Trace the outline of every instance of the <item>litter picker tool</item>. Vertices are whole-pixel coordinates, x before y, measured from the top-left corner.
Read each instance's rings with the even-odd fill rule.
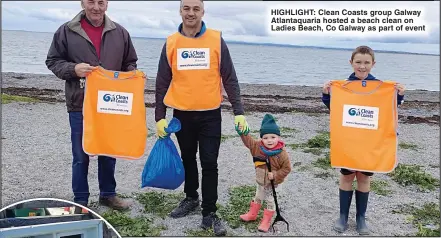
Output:
[[[276,216],[271,226],[274,233],[275,231],[274,227],[275,223],[280,222],[280,221],[286,223],[287,227],[287,231],[289,232],[289,223],[281,216],[277,200],[277,196],[274,184],[274,180],[270,180],[272,188],[272,193],[274,198],[276,209]],[[266,164],[269,172],[271,172],[271,166],[270,161],[268,156],[266,159]]]

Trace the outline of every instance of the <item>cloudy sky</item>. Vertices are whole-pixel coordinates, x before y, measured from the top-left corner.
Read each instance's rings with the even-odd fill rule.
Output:
[[[440,19],[439,2],[400,2],[398,7],[396,2],[289,2],[281,3],[252,1],[232,2],[213,2],[205,1],[205,14],[204,19],[208,27],[222,30],[224,38],[228,41],[258,42],[316,46],[352,48],[361,44],[368,44],[377,49],[439,54],[439,23]],[[269,34],[269,18],[268,14],[270,7],[279,6],[283,8],[328,9],[341,9],[345,8],[357,10],[393,10],[397,8],[404,10],[411,10],[418,9],[422,11],[421,17],[415,19],[417,23],[426,25],[426,32],[409,35],[394,33],[377,33],[373,35],[352,33],[342,34],[343,33],[313,34]],[[164,37],[176,31],[178,25],[181,21],[179,14],[179,1],[138,1],[134,2],[126,1],[110,1],[107,14],[114,20],[121,24],[135,37]],[[22,1],[18,2],[10,1],[2,2],[2,30],[19,30],[49,32],[53,32],[63,23],[71,19],[81,10],[79,1],[42,2]]]

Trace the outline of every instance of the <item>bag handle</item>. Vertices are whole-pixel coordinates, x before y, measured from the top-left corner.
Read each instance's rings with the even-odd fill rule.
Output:
[[[170,135],[171,133],[175,133],[179,131],[180,131],[181,127],[181,123],[179,119],[175,117],[173,117],[170,122],[169,122],[167,127],[165,128],[165,132],[166,132]]]
[[[368,95],[369,94],[371,94],[377,91],[383,83],[383,81],[381,80],[376,79],[374,80],[350,80],[342,85],[341,87],[346,90],[352,93]],[[355,82],[359,82],[360,81],[363,85],[363,83],[367,83],[367,81],[379,81],[380,83],[377,87],[372,90],[368,92],[359,92],[348,88],[347,85]]]

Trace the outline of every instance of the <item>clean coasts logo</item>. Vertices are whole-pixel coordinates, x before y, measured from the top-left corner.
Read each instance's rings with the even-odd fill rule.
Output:
[[[427,22],[424,8],[410,7],[384,8],[376,7],[374,8],[368,5],[358,7],[334,8],[313,8],[305,6],[304,8],[298,5],[284,3],[283,5],[269,7],[267,11],[267,17],[268,23],[267,28],[269,34],[295,34],[318,35],[322,36],[326,35],[338,37],[363,37],[370,36],[374,37],[385,36],[391,37],[404,36],[428,36],[431,29]]]
[[[133,93],[118,92],[108,91],[103,91],[99,90],[98,93],[98,100],[97,111],[101,113],[113,114],[130,115],[132,111],[133,97]]]
[[[201,59],[205,59],[206,55],[205,57],[205,51],[195,50],[193,51],[184,51],[181,53],[181,57],[184,59],[194,58]]]
[[[351,108],[348,110],[348,114],[351,116],[357,116],[367,118],[373,118],[375,112],[373,110],[369,110],[357,108]]]
[[[128,104],[129,97],[124,95],[118,94],[106,94],[103,96],[103,100],[106,102],[113,102],[121,104]]]
[[[367,129],[374,129],[374,130],[378,129],[379,107],[372,107],[353,105],[344,105],[343,112],[343,120],[342,125],[348,127],[360,128]]]
[[[209,48],[178,48],[177,51],[177,63],[178,61],[177,68],[179,70],[194,70],[209,69],[210,67],[210,52]]]

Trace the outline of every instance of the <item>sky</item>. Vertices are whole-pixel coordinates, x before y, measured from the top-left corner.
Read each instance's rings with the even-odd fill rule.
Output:
[[[260,43],[290,44],[294,45],[345,48],[353,48],[361,44],[367,44],[377,50],[403,51],[421,53],[439,54],[439,45],[440,37],[439,33],[440,11],[439,1],[429,2],[412,2],[408,1],[396,2],[374,2],[370,1],[336,2],[270,2],[248,1],[213,2],[205,1],[205,14],[203,19],[209,28],[221,30],[225,41],[238,41]],[[426,31],[409,34],[394,32],[359,33],[355,32],[289,33],[273,33],[269,31],[271,18],[269,14],[271,8],[294,9],[314,9],[317,13],[319,9],[336,10],[346,9],[353,10],[391,10],[393,13],[395,9],[406,10],[421,10],[420,17],[413,17],[416,25],[425,25]],[[109,1],[107,14],[113,20],[121,24],[128,30],[132,37],[141,37],[164,38],[176,31],[179,24],[182,20],[179,14],[179,1]],[[19,30],[45,32],[55,32],[58,27],[65,22],[70,20],[81,10],[80,1],[54,1],[50,2],[36,1],[2,1],[2,30]],[[295,18],[311,18],[311,16],[298,16]],[[412,16],[398,16],[398,18],[410,17]],[[333,25],[338,27],[338,23]]]

